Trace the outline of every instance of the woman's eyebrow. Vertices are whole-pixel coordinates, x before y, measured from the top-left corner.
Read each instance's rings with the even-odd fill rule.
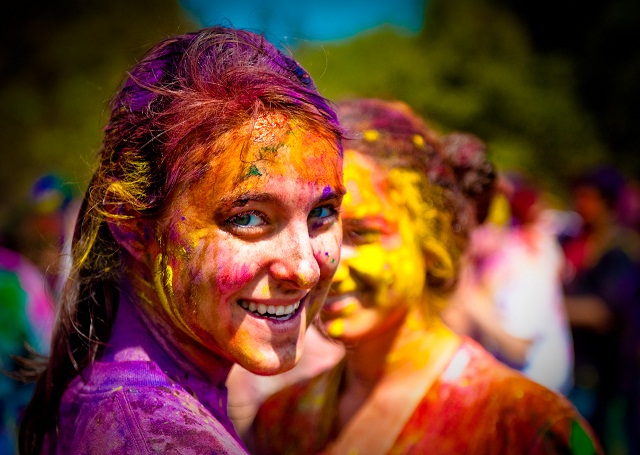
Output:
[[[220,198],[220,203],[226,206],[233,207],[241,207],[245,206],[248,202],[252,201],[259,202],[271,202],[277,199],[273,194],[260,192],[247,191],[240,194],[236,195],[231,194]]]
[[[317,201],[321,202],[334,199],[342,199],[345,194],[346,194],[346,190],[342,187],[339,188],[334,190],[334,189],[325,190],[321,196]]]
[[[277,202],[278,197],[270,193],[253,191],[249,190],[235,195],[232,194],[220,197],[219,202],[220,205],[228,207],[242,207],[246,205],[250,202]],[[347,191],[344,188],[340,187],[339,188],[326,191],[318,198],[318,202],[335,199],[341,199]]]

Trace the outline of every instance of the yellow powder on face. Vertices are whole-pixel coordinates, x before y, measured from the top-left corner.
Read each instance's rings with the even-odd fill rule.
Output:
[[[382,203],[381,197],[375,197],[375,195],[383,195],[386,189],[382,186],[384,182],[378,175],[374,175],[372,167],[359,165],[348,165],[344,167],[344,179],[347,192],[343,199],[343,206],[349,209],[349,218],[359,219],[364,218],[369,214],[377,214],[385,212],[386,208]],[[354,150],[348,149],[345,152],[345,161],[348,163],[357,163],[365,158]]]
[[[356,270],[361,271],[371,278],[375,278],[377,287],[384,286],[389,286],[393,284],[395,279],[401,278],[394,275],[394,266],[389,262],[395,260],[395,255],[390,255],[388,250],[384,249],[381,245],[377,243],[366,245],[362,245],[358,247],[358,255],[349,261],[352,268]],[[384,305],[384,301],[379,303]]]
[[[195,249],[198,246],[199,242],[207,236],[209,232],[209,228],[202,228],[200,229],[195,229],[188,232],[190,244],[191,247]]]
[[[351,303],[344,307],[340,313],[343,317],[347,317],[355,313],[357,309],[357,304],[355,303]]]
[[[260,295],[266,298],[270,297],[271,291],[270,291],[268,283],[264,283],[262,286],[262,287],[259,292],[260,292]]]
[[[357,291],[358,285],[350,273],[349,268],[345,265],[344,261],[341,261],[336,273],[333,278],[332,287],[335,293],[341,294],[345,294]]]
[[[167,289],[169,294],[169,297],[173,302],[175,299],[173,291],[173,270],[171,266],[167,264],[166,268],[165,277],[165,289]]]
[[[349,272],[348,268],[344,263],[344,261],[341,261],[338,265],[334,274],[333,278],[334,282],[341,282],[349,278]],[[343,291],[341,292],[345,292],[347,291]]]
[[[380,168],[368,157],[349,149],[345,153],[346,164],[344,172],[348,191],[343,203],[343,219],[349,221],[372,223],[371,233],[365,233],[356,248],[358,253],[350,257],[346,261],[352,269],[375,285],[375,302],[370,302],[381,308],[396,304],[396,299],[388,299],[389,293],[402,292],[410,301],[420,296],[423,290],[425,273],[424,257],[416,238],[416,226],[413,218],[408,215],[404,199],[394,196],[395,189],[389,185]],[[339,283],[339,292],[349,292],[342,287],[353,284],[348,280],[346,268],[337,271],[335,282]],[[382,227],[378,234],[376,226],[379,221]],[[406,185],[410,187],[414,179],[409,179]]]

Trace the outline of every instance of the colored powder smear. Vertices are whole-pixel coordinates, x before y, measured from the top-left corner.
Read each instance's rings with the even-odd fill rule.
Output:
[[[262,176],[262,175],[259,170],[255,164],[251,164],[249,168],[249,170],[247,174],[247,177],[256,176]]]

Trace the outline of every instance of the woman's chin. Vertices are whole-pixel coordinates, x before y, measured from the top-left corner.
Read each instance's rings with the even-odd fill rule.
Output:
[[[247,370],[257,375],[268,376],[279,374],[291,370],[298,362],[301,356],[301,351],[294,349],[288,349],[276,352],[272,351],[268,353],[260,353],[249,358],[243,359],[239,359],[237,363]]]

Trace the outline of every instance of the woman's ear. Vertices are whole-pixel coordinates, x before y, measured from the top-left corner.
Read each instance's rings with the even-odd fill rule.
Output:
[[[122,204],[114,204],[105,204],[105,211],[108,213],[106,221],[110,231],[115,240],[137,261],[147,263],[161,251],[155,236],[155,221],[141,217],[139,213],[128,207]]]

